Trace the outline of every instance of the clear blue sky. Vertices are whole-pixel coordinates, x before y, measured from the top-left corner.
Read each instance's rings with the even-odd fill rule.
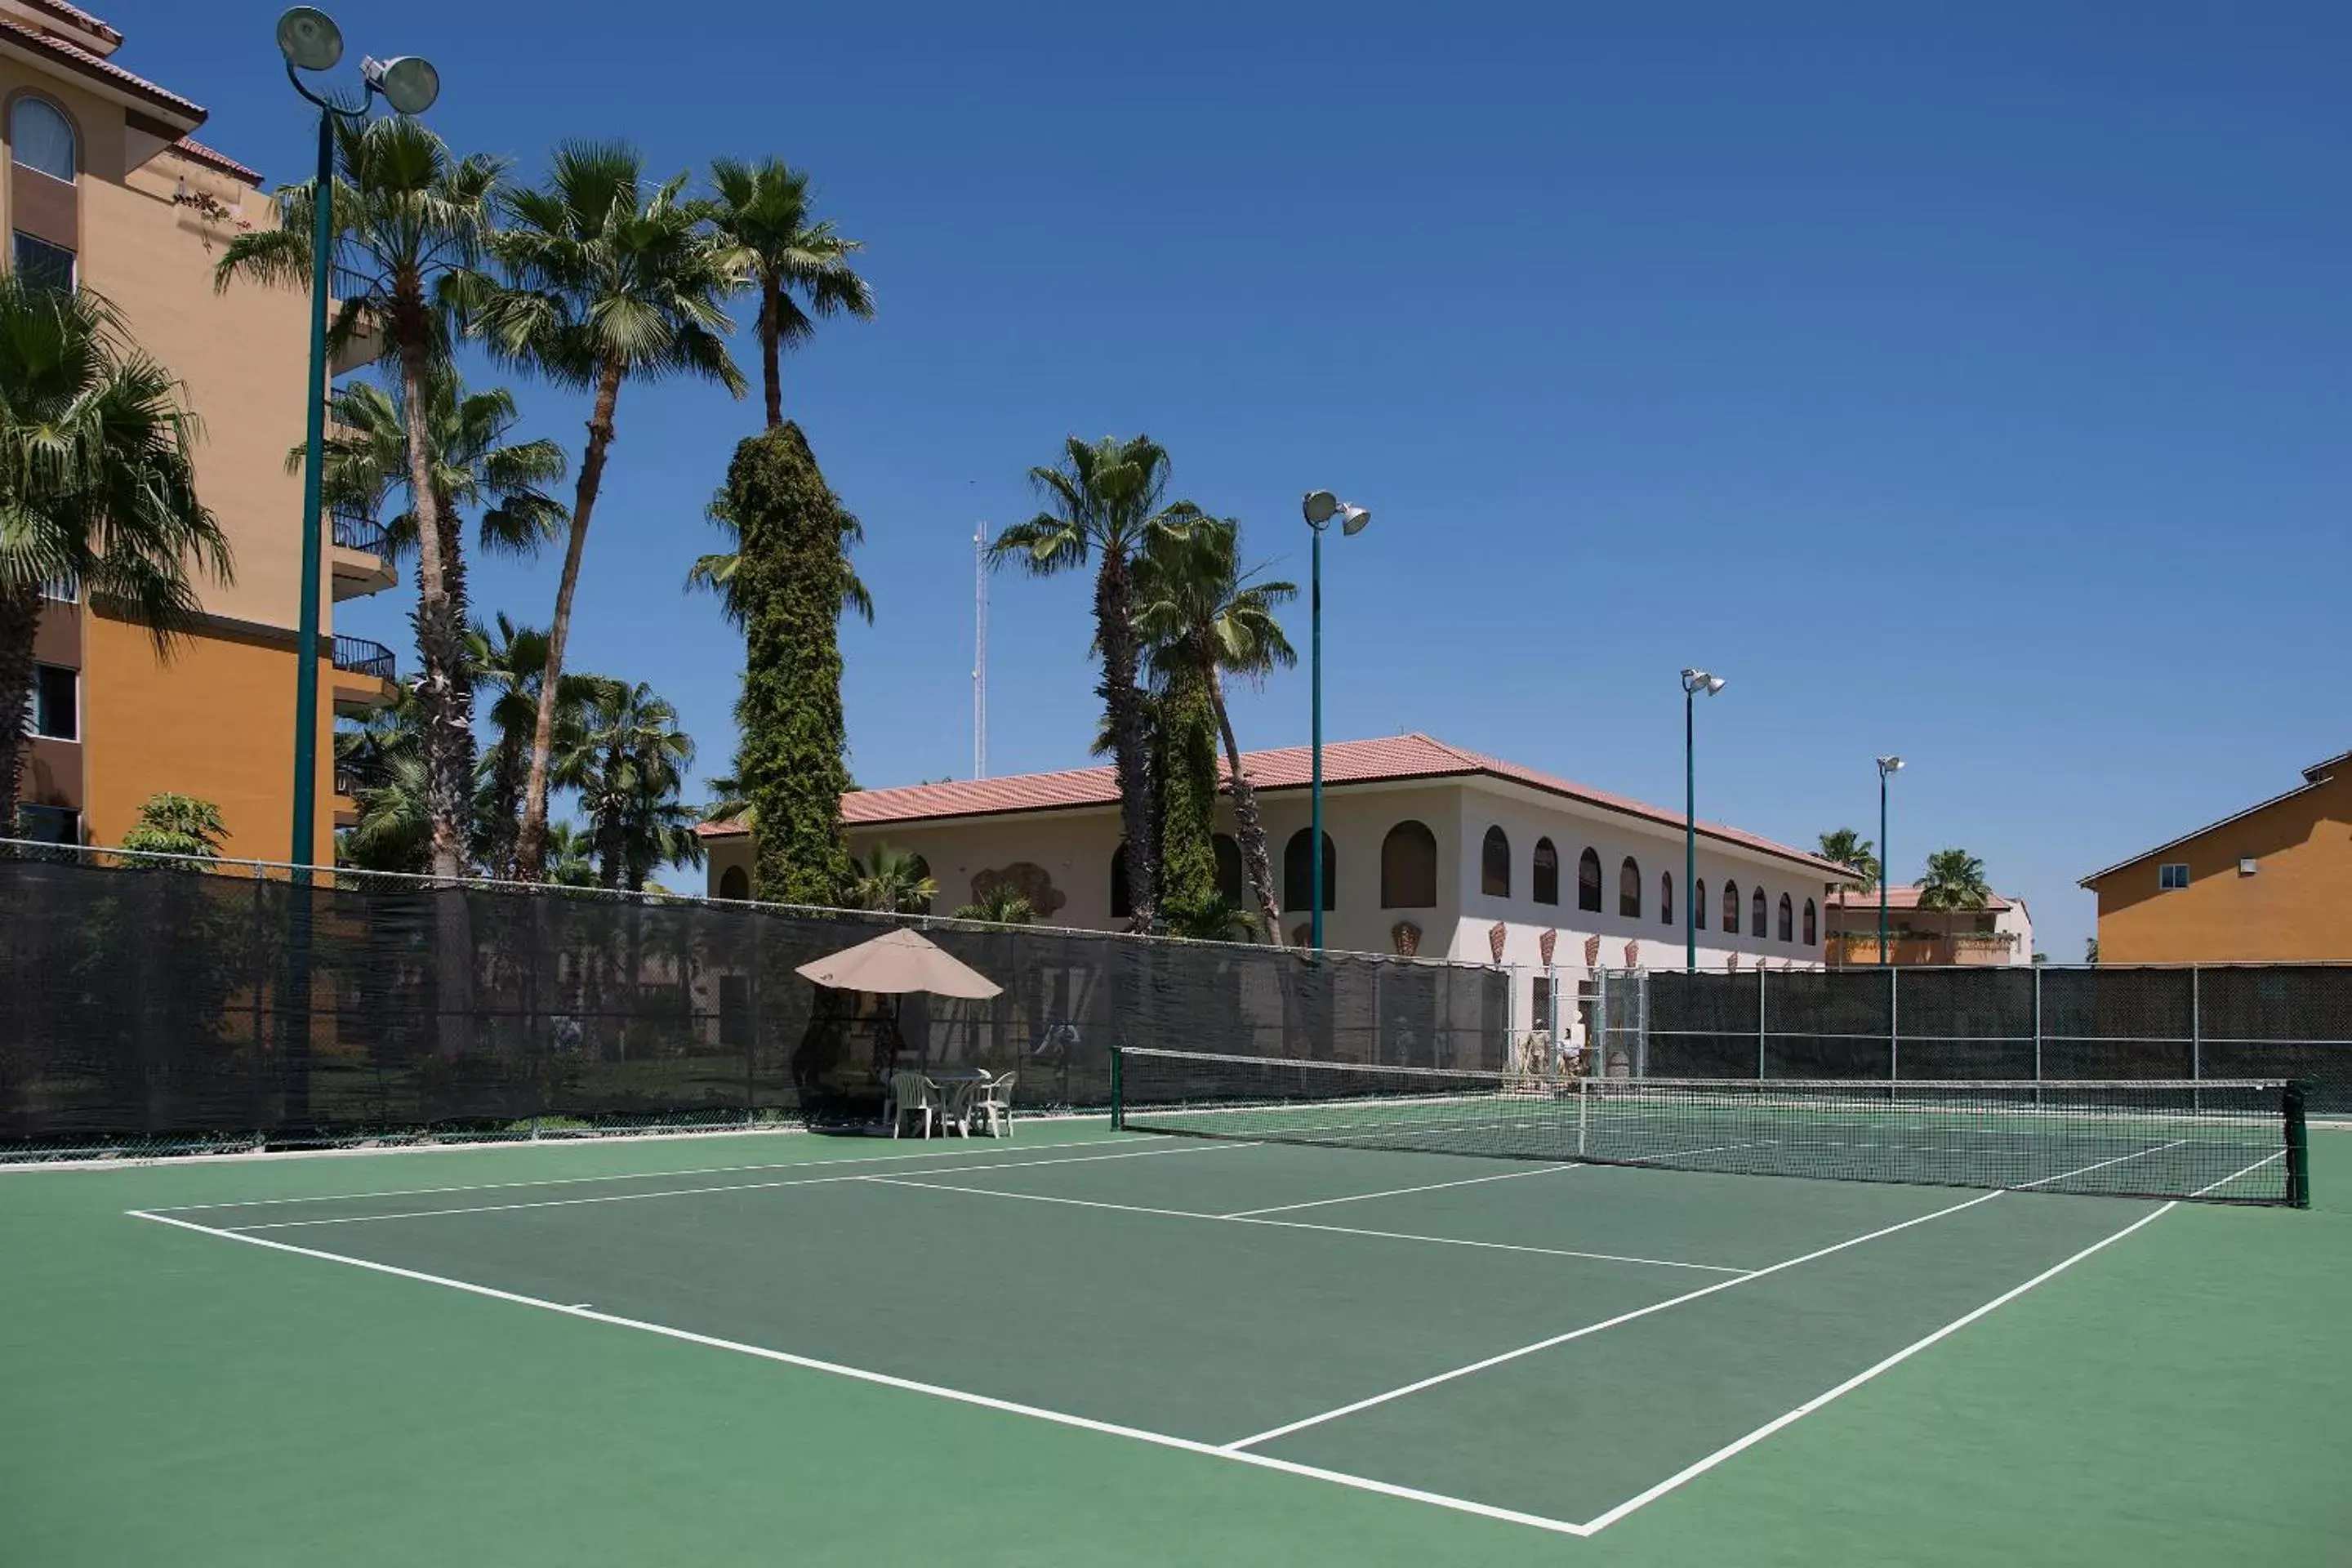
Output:
[[[345,2],[352,52],[429,54],[446,84],[430,122],[460,148],[509,153],[531,175],[559,138],[627,136],[664,172],[776,152],[817,174],[823,211],[864,242],[879,320],[835,325],[786,364],[788,406],[870,538],[860,562],[881,620],[844,633],[854,773],[869,786],[967,772],[971,528],[1027,515],[1024,473],[1070,434],[1148,431],[1173,451],[1179,492],[1248,521],[1253,552],[1305,577],[1298,493],[1326,485],[1377,509],[1374,530],[1328,552],[1328,735],[1417,731],[1667,804],[1682,788],[1677,668],[1699,662],[1732,681],[1702,715],[1701,811],[1796,843],[1843,824],[1876,837],[1874,753],[1901,752],[1893,868],[1910,877],[1931,847],[1965,846],[2033,906],[2046,952],[2077,961],[2093,918],[2079,876],[2291,785],[2298,766],[2352,746],[2346,673],[2352,434],[2352,11],[2339,5],[1596,5],[1507,8],[1185,7],[1186,26],[1137,24],[1114,8],[867,7],[870,26],[813,26],[798,7]],[[699,510],[758,410],[707,387],[630,387],[590,551],[574,645],[578,665],[649,681],[679,704],[709,773],[726,771],[740,646],[678,580],[712,538]],[[310,132],[278,72],[268,4],[108,0],[131,65],[212,107],[205,140],[284,180],[304,174]],[[993,595],[991,760],[997,773],[1080,764],[1094,724],[1085,583],[1000,579]],[[1305,740],[1305,673],[1282,677],[1238,712],[1245,745]],[[480,571],[477,605],[544,624],[552,560]],[[406,647],[406,605],[394,595],[339,610],[340,626]],[[528,388],[530,422],[577,451],[579,403]]]

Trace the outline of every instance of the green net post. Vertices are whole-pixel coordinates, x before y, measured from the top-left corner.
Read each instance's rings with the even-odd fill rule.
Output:
[[[2295,1080],[2286,1086],[2284,1102],[2287,1202],[2298,1209],[2310,1207],[2306,1111],[2307,1092],[2310,1086],[2306,1080]]]
[[[1122,1068],[1123,1049],[1114,1044],[1110,1051],[1111,1127],[1115,1131],[1124,1130],[1123,1075]]]

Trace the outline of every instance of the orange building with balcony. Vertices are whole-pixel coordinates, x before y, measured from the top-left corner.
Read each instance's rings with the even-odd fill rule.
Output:
[[[233,235],[276,220],[257,173],[191,139],[207,110],[115,63],[123,35],[62,0],[0,0],[0,132],[9,164],[0,195],[10,265],[21,274],[88,288],[111,300],[140,345],[180,378],[203,429],[194,455],[198,489],[232,543],[235,575],[229,585],[199,579],[200,624],[160,660],[146,627],[121,618],[69,584],[52,584],[37,636],[33,739],[20,795],[20,833],[58,842],[118,843],[148,797],[164,790],[202,797],[222,809],[230,855],[284,860],[289,855],[301,525],[301,481],[286,472],[285,457],[305,428],[309,301],[304,292],[242,284],[216,293],[213,268]],[[331,860],[333,825],[353,804],[332,791],[331,713],[359,713],[394,695],[390,650],[331,637],[332,604],[323,604],[316,858]],[[392,584],[380,531],[341,521],[330,531],[324,579],[337,600]]]
[[[2302,785],[2082,879],[2096,896],[2099,960],[2108,963],[2352,961],[2352,751],[2304,768]]]

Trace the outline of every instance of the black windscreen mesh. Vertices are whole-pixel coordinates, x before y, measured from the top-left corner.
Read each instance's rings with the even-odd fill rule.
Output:
[[[793,968],[900,924],[888,917],[497,886],[450,886],[333,873],[309,889],[228,865],[214,871],[97,865],[71,856],[0,859],[0,1155],[83,1147],[362,1139],[430,1131],[517,1133],[581,1125],[863,1118],[879,1102],[877,1068],[966,1066],[1016,1072],[1015,1101],[1032,1107],[1106,1105],[1113,1044],[1435,1067],[1500,1068],[1507,1032],[1507,976],[1457,964],[921,921],[926,936],[1005,987],[985,1003],[910,995],[900,1002],[816,990]]]

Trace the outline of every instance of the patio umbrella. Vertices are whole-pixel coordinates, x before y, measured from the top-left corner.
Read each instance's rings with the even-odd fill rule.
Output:
[[[918,932],[900,928],[798,967],[795,972],[822,987],[877,994],[923,993],[968,999],[986,999],[1001,994],[1002,987],[938,947]]]

